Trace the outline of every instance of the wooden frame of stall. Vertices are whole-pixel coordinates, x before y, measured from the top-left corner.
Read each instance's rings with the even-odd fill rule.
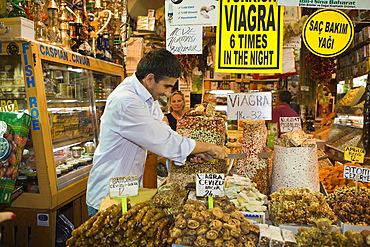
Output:
[[[0,42],[3,48],[0,55],[8,55],[5,48],[11,43],[18,46],[25,77],[26,99],[29,112],[32,117],[31,135],[35,152],[39,191],[39,193],[24,193],[17,198],[6,211],[11,211],[17,214],[16,218],[10,221],[5,222],[0,225],[3,233],[3,246],[22,246],[54,246],[56,239],[56,221],[57,211],[68,204],[70,205],[65,212],[70,218],[75,226],[78,226],[87,220],[87,207],[85,201],[85,197],[87,185],[87,177],[79,180],[59,190],[57,189],[58,183],[54,160],[52,139],[43,77],[42,64],[41,60],[56,62],[61,64],[75,66],[86,69],[111,75],[120,76],[122,80],[124,73],[123,66],[81,55],[77,53],[34,41],[20,39],[18,40]],[[47,215],[48,219],[47,224],[43,225],[38,224],[38,218],[40,214]]]

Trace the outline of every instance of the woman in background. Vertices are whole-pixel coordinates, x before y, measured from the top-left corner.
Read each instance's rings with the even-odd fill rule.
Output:
[[[184,94],[178,91],[171,94],[169,101],[170,111],[169,113],[165,114],[165,116],[163,120],[175,131],[176,131],[177,120],[183,115],[185,107],[185,99]]]

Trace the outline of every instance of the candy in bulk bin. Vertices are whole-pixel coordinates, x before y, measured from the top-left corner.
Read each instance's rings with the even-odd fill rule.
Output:
[[[275,192],[284,187],[294,188],[303,187],[313,191],[319,191],[320,188],[319,183],[319,171],[317,153],[316,151],[317,147],[315,141],[312,139],[307,139],[307,137],[302,130],[291,132],[282,135],[282,138],[277,139],[274,149],[275,153],[271,181],[271,193]]]

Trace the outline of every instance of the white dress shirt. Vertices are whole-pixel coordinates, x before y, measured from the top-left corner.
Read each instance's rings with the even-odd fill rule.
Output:
[[[163,120],[164,116],[158,104],[147,90],[139,81],[134,74],[126,79],[109,95],[104,112],[101,118],[99,144],[94,154],[93,165],[89,176],[87,190],[87,205],[92,207],[98,209],[101,201],[109,194],[109,179],[115,177],[119,177],[131,175],[138,175],[141,180],[143,174],[147,150],[174,161],[178,165],[183,165],[187,157],[195,147],[195,141],[181,136],[172,130]]]

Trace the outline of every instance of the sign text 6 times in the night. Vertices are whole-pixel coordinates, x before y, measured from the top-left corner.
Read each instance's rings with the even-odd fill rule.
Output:
[[[229,69],[234,69],[238,70],[247,69],[254,69],[256,73],[269,70],[281,70],[280,66],[281,50],[281,38],[282,28],[280,18],[282,12],[276,4],[276,1],[271,1],[256,0],[254,1],[226,0],[220,2],[220,14],[219,21],[220,31],[218,35],[217,47],[217,53],[218,59],[216,71],[221,72],[225,72]]]

